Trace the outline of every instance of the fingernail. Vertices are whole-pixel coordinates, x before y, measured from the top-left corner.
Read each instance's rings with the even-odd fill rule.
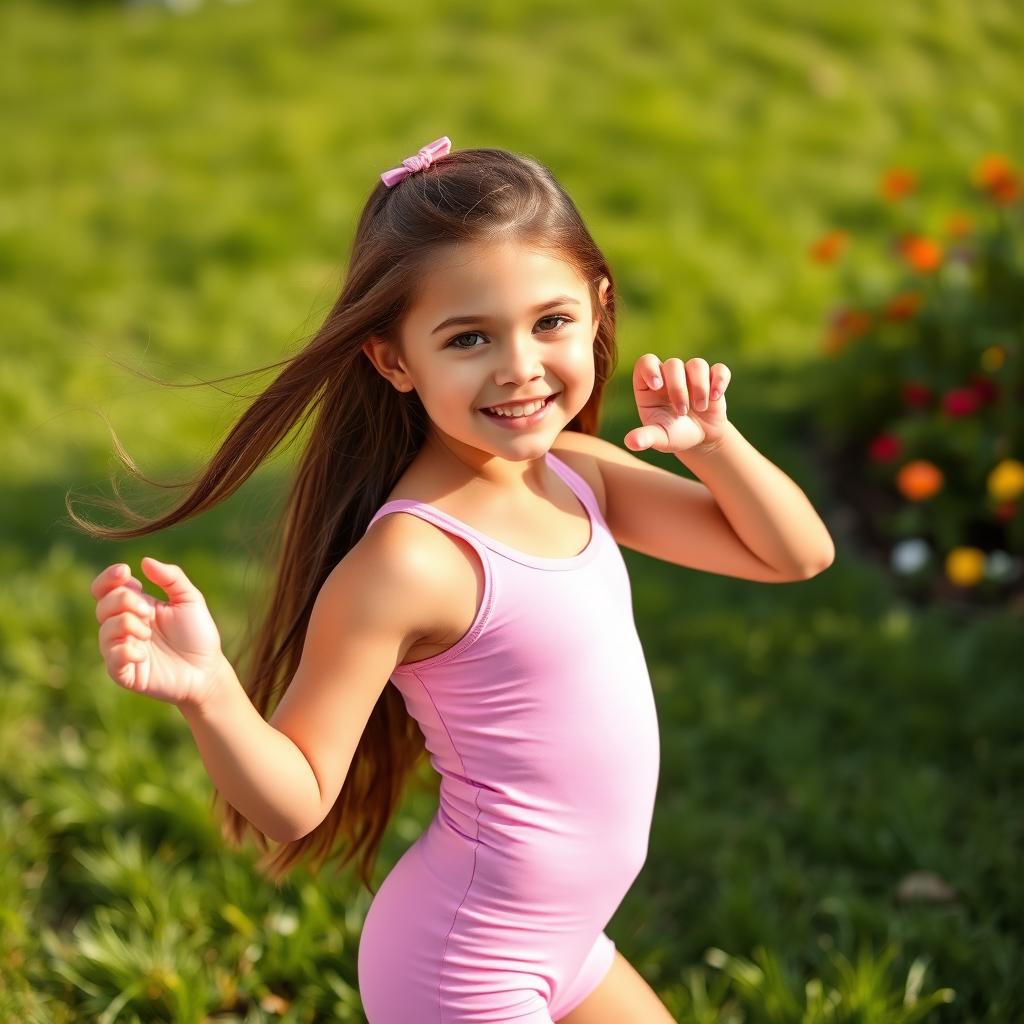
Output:
[[[662,380],[659,376],[655,376],[651,378],[651,386],[655,388],[660,388],[662,385]]]
[[[711,393],[711,396],[712,400],[717,400],[720,396],[720,391],[716,390]]]

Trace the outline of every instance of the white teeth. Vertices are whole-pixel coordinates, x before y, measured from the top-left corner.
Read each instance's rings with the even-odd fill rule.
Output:
[[[510,408],[502,409],[490,409],[489,411],[497,415],[518,417],[525,415],[530,415],[539,410],[545,403],[546,399],[530,403],[526,405],[517,405]]]

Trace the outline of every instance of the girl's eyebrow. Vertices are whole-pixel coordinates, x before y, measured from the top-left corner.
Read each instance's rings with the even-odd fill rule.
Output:
[[[431,334],[435,334],[446,327],[458,324],[469,324],[483,322],[488,319],[485,315],[471,314],[452,317],[445,320],[432,330]],[[563,305],[567,304],[580,305],[580,301],[570,296],[561,295],[554,297],[535,307],[530,311],[535,314],[556,305]]]

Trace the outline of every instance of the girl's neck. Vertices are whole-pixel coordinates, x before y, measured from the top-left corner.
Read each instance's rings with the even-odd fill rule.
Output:
[[[417,475],[423,474],[422,479],[427,480],[441,493],[461,492],[467,495],[477,495],[484,500],[522,501],[526,504],[550,493],[551,473],[545,454],[533,459],[517,461],[506,460],[452,440],[429,434],[413,463]]]

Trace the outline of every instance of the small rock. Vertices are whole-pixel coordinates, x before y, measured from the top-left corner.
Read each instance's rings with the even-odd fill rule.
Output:
[[[902,878],[897,886],[896,897],[899,902],[924,902],[939,903],[955,901],[957,895],[956,891],[944,879],[934,872],[921,871],[909,873]]]

